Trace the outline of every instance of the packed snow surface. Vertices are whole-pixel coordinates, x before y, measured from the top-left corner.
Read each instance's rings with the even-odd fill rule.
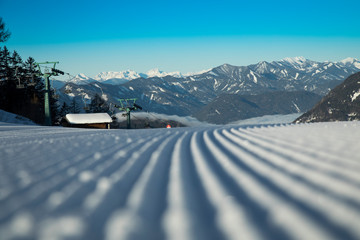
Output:
[[[34,122],[27,118],[23,117],[19,115],[8,112],[5,111],[0,109],[0,122],[8,122],[20,124],[29,125],[36,125]]]
[[[102,130],[31,126],[0,123],[0,239],[213,239],[327,239],[360,239],[360,153],[359,149],[360,131],[360,122],[336,122],[289,125],[227,126],[212,126],[184,128],[137,130]]]

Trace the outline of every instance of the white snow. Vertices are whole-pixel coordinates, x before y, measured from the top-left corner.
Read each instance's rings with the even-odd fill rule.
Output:
[[[0,109],[0,122],[16,123],[18,124],[35,125],[35,123],[29,119],[22,116],[11,113],[5,111]]]
[[[300,116],[303,114],[301,113],[292,113],[294,114],[280,115],[267,115],[259,117],[252,118],[236,121],[228,124],[233,125],[256,125],[271,124],[275,124],[290,123],[292,122]]]
[[[180,74],[184,77],[190,77],[203,74],[204,73],[206,73],[212,70],[213,69],[205,69],[207,70],[203,70],[196,72],[189,72],[185,74]]]
[[[106,94],[102,94],[101,96],[103,100],[104,99],[106,101],[108,101],[108,96]]]
[[[112,121],[111,117],[106,113],[83,113],[81,114],[68,114],[65,116],[69,123],[74,124],[82,124],[101,123],[111,123]]]
[[[183,77],[183,75],[179,72],[178,71],[174,72],[171,72],[167,73],[169,72],[160,71],[160,70],[156,68],[154,69],[149,70],[146,74],[142,74],[147,78],[154,77],[161,77],[170,76],[168,75],[175,77]]]
[[[77,75],[76,76],[69,80],[66,81],[68,81],[79,85],[91,83],[90,82],[96,81],[94,79],[90,78],[84,74],[82,73],[81,73]]]
[[[358,59],[350,57],[349,57],[345,59],[344,59],[337,63],[347,66],[351,66],[351,65],[359,69],[360,69],[360,61]]]
[[[284,61],[291,63],[301,64],[307,60],[304,57],[300,56],[296,57],[287,57],[281,60]]]
[[[250,70],[250,73],[253,77],[253,82],[255,83],[259,82],[257,80],[257,78],[254,73],[254,72]]]
[[[360,96],[360,88],[358,91],[354,93],[351,97],[351,100],[352,102],[357,99],[358,96]]]
[[[296,81],[299,75],[299,73],[296,73],[295,77]]]
[[[69,81],[79,84],[84,84],[89,83],[95,81],[101,82],[105,82],[111,84],[120,84],[142,77],[144,78],[159,77],[171,76],[179,78],[182,77],[190,77],[202,74],[210,71],[211,69],[204,70],[197,72],[191,72],[184,74],[178,71],[171,72],[167,72],[159,70],[158,67],[150,70],[145,73],[138,73],[130,69],[122,71],[112,71],[102,72],[98,73],[94,78],[90,78],[84,74],[79,74]]]
[[[301,111],[300,109],[295,102],[292,102],[298,113],[302,112]]]
[[[132,70],[127,70],[118,72],[114,71],[102,72],[95,76],[94,79],[98,81],[104,81],[112,79],[120,79],[129,81],[138,78],[140,78],[140,75],[136,72]]]
[[[360,154],[359,149],[360,121],[304,124],[202,126],[186,128],[136,130],[109,130],[48,127],[0,123],[0,235],[2,240],[17,239],[251,239],[360,239]]]
[[[280,71],[284,77],[287,77],[288,75],[288,73],[286,69],[283,69]]]

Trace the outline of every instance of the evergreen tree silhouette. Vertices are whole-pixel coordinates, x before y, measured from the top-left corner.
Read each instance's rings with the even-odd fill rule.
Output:
[[[0,42],[4,42],[7,41],[11,34],[5,27],[5,23],[3,21],[1,17],[0,18]]]

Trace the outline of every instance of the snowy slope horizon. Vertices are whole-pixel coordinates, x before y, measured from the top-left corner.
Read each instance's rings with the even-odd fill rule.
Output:
[[[198,72],[182,74],[180,71],[168,72],[163,71],[156,68],[150,70],[145,73],[139,73],[133,70],[110,71],[100,72],[95,77],[90,77],[82,73],[77,74],[76,76],[69,81],[78,84],[85,84],[96,81],[111,84],[122,84],[135,79],[140,78],[144,78],[146,79],[156,77],[164,77],[169,76],[178,78],[182,78],[189,77],[206,73],[218,68],[222,68],[224,69],[234,67],[249,67],[254,65],[254,64],[246,66],[237,66],[225,63],[225,64],[210,69],[204,70]],[[272,71],[269,69],[269,65],[274,65],[281,66],[283,65],[292,67],[300,71],[309,72],[319,67],[319,64],[325,64],[325,70],[329,67],[345,67],[353,69],[360,71],[360,61],[355,58],[349,57],[337,62],[333,62],[329,61],[319,62],[304,58],[305,57],[287,57],[278,61],[267,62],[265,61],[261,61],[255,65],[260,65],[256,70],[260,73],[264,73],[267,71]],[[321,70],[314,73],[317,74],[321,73]],[[297,79],[298,75],[293,78]],[[254,74],[254,80],[256,77]]]

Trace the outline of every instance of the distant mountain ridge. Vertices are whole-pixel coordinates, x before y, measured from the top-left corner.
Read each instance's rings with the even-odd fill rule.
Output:
[[[347,77],[356,72],[360,72],[360,62],[352,57],[338,62],[317,62],[301,57],[288,58],[278,61],[268,62],[264,61],[247,66],[236,66],[225,64],[200,73],[181,77],[153,70],[155,77],[142,76],[138,77],[137,73],[129,71],[120,74],[113,72],[108,72],[99,76],[101,80],[97,81],[82,75],[80,77],[84,79],[85,84],[77,84],[73,82],[65,82],[66,85],[59,89],[61,101],[69,102],[75,97],[80,104],[88,104],[89,100],[97,93],[110,103],[117,104],[119,98],[138,98],[137,102],[145,111],[183,116],[194,116],[207,105],[223,94],[238,95],[258,95],[270,92],[291,92],[306,91],[322,96],[326,95],[331,89],[338,85]],[[131,80],[125,80],[120,84],[113,84],[122,76],[126,77]],[[290,101],[288,108],[297,113]],[[276,114],[276,111],[270,112],[264,111],[268,114]],[[302,107],[301,111],[309,110]],[[267,96],[271,99],[271,93]]]
[[[152,69],[145,73],[138,73],[132,70],[128,70],[116,72],[116,71],[101,72],[92,78],[85,75],[85,74],[81,73],[72,78],[72,79],[68,81],[77,84],[85,84],[96,81],[114,85],[126,83],[127,82],[139,78],[146,78],[144,79],[155,77],[163,77],[170,76],[174,77],[181,78],[193,75],[200,74],[210,70],[201,71],[197,73],[191,73],[183,74],[178,71],[174,72],[165,72],[155,68],[156,69]]]
[[[143,78],[164,77],[169,76],[179,78],[185,78],[204,74],[210,72],[215,75],[217,70],[221,74],[223,74],[231,76],[231,71],[237,71],[240,78],[239,70],[246,72],[247,69],[250,69],[247,77],[255,82],[264,78],[285,78],[288,80],[300,80],[309,76],[324,80],[331,79],[339,80],[355,72],[360,71],[360,61],[354,58],[347,58],[337,62],[318,62],[307,59],[303,57],[293,57],[291,58],[285,58],[279,61],[274,61],[270,62],[262,61],[258,63],[247,66],[235,66],[228,64],[224,64],[218,67],[194,73],[183,74],[178,71],[172,72],[165,72],[158,69],[153,69],[145,73],[138,73],[132,70],[102,72],[91,78],[81,73],[77,75],[69,81],[78,84],[86,84],[90,82],[97,81],[114,85],[119,84],[123,84],[129,81],[139,78]],[[312,88],[311,82],[310,80],[308,88]]]
[[[216,124],[225,124],[240,120],[257,117],[268,115],[274,115],[296,113],[301,113],[306,111],[309,109],[321,99],[321,96],[307,91],[296,91],[292,92],[282,91],[277,92],[270,92],[254,95],[224,94],[217,97],[211,102],[202,108],[194,115],[198,120]]]

